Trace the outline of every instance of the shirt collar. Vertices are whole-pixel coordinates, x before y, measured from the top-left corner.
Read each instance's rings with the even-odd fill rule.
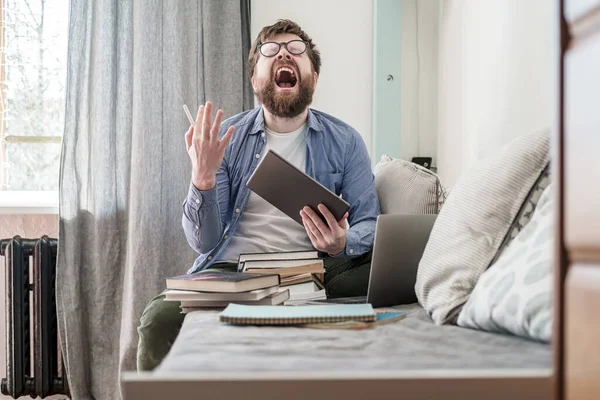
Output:
[[[249,133],[251,135],[260,133],[265,130],[264,113],[261,106],[256,116],[252,128]],[[308,108],[308,119],[307,123],[308,127],[314,131],[323,131],[324,127],[312,109]]]

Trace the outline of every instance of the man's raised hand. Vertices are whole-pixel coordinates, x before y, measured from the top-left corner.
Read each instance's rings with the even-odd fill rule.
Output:
[[[216,173],[223,160],[225,150],[235,130],[234,126],[229,127],[222,139],[219,139],[219,134],[224,112],[220,109],[217,111],[214,122],[212,120],[212,104],[209,100],[206,104],[199,107],[195,123],[190,127],[185,136],[187,149],[189,155],[192,163],[192,182],[197,189],[202,190],[208,190],[214,188],[216,184]]]

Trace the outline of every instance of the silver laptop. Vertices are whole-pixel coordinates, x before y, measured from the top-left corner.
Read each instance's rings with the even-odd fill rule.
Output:
[[[416,303],[417,299],[414,288],[416,281],[417,270],[420,258],[424,250],[437,215],[406,215],[386,214],[378,216],[376,228],[367,296],[336,298],[317,301],[320,302],[349,304],[354,303],[371,303],[374,308]]]
[[[437,215],[405,215],[385,214],[378,217],[377,221],[367,297],[366,301],[374,307],[385,307],[403,304],[409,304],[417,302],[414,286],[415,286],[418,265],[424,250]]]

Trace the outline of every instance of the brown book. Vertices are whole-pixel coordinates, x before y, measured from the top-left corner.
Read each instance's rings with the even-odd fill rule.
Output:
[[[322,261],[293,266],[278,267],[277,264],[270,264],[268,267],[260,264],[250,265],[246,264],[244,271],[245,273],[264,274],[279,274],[282,278],[309,273],[322,274],[325,272]]]
[[[280,285],[280,277],[276,274],[258,274],[234,272],[205,270],[197,273],[169,278],[166,279],[166,285],[168,289],[190,290],[194,291],[213,292],[223,292],[234,293],[250,291],[268,287]]]
[[[303,274],[286,277],[282,277],[280,286],[282,287],[311,281],[313,280],[313,275],[310,273],[305,273],[307,274]]]

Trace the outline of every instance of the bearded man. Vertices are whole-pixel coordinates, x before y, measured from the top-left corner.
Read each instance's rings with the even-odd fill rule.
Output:
[[[321,65],[320,53],[309,36],[294,21],[280,20],[273,25],[264,27],[252,45],[248,60],[248,71],[260,107],[242,113],[223,121],[223,110],[218,110],[214,116],[211,101],[199,107],[196,120],[184,136],[192,167],[190,187],[183,204],[182,226],[190,246],[200,254],[187,273],[218,269],[236,271],[239,253],[260,253],[317,250],[325,254],[325,285],[328,298],[364,296],[367,292],[376,220],[380,212],[370,160],[364,141],[358,132],[347,124],[325,113],[309,108],[318,81]],[[308,206],[301,211],[302,226],[251,191],[245,184],[269,148],[350,203],[350,210],[338,222],[323,204],[318,210],[324,219]],[[177,303],[165,301],[162,293],[148,304],[142,315],[139,328],[138,370],[152,370],[167,354],[178,333],[184,318]]]

